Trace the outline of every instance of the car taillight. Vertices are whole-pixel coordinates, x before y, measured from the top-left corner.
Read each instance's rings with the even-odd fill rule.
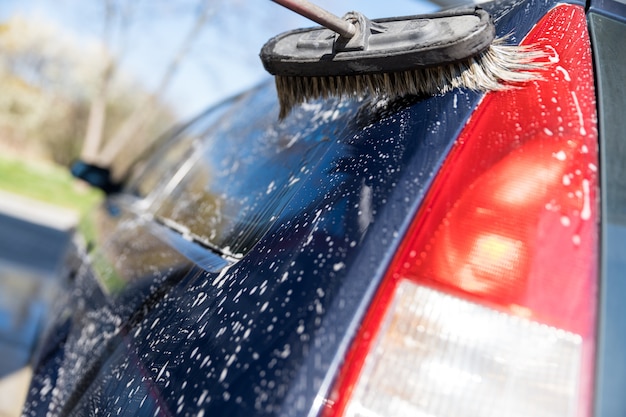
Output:
[[[539,45],[551,54],[542,80],[511,90],[487,94],[463,130],[417,214],[370,307],[343,365],[325,409],[326,416],[501,416],[565,416],[588,415],[591,403],[596,305],[598,225],[597,194],[597,133],[591,59],[584,10],[579,6],[559,5],[543,18],[522,43]]]

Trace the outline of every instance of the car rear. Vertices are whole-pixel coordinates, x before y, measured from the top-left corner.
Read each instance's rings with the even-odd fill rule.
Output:
[[[281,123],[272,85],[266,84],[205,113],[176,133],[167,145],[138,167],[124,190],[84,220],[67,263],[68,299],[63,300],[39,356],[24,415],[312,415],[477,415],[593,416],[598,365],[607,362],[597,324],[604,309],[600,283],[600,175],[598,119],[591,44],[584,5],[532,0],[484,4],[500,34],[511,42],[533,45],[547,53],[541,79],[508,90],[483,94],[462,90],[429,97],[408,97],[394,102],[329,99],[303,104]]]

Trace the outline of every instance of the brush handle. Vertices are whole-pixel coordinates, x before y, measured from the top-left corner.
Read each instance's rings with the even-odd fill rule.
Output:
[[[276,3],[293,11],[298,14],[311,20],[333,31],[346,38],[352,38],[356,32],[356,27],[351,23],[336,16],[322,8],[306,0],[271,0]]]

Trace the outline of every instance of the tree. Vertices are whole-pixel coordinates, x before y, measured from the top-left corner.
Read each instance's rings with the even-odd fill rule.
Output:
[[[90,106],[89,100],[92,91],[98,88],[99,72],[103,62],[113,59],[98,46],[81,43],[72,36],[55,25],[41,19],[26,19],[18,16],[0,24],[0,87],[3,92],[0,96],[0,144],[7,152],[25,154],[67,165],[78,156],[86,129]],[[109,115],[102,131],[108,134],[121,124],[139,103],[148,96],[130,77],[118,72],[109,79],[108,93],[102,103]],[[173,120],[170,111],[158,103],[159,120],[164,121],[154,128],[161,129]]]
[[[81,55],[73,42],[54,26],[42,21],[31,21],[17,17],[0,25],[0,83],[3,93],[0,97],[0,130],[4,133],[0,138],[5,146],[15,152],[25,152],[42,157],[63,158],[63,153],[71,154],[71,140],[81,128],[80,114],[84,112],[86,96],[79,86],[81,78],[87,73],[86,61],[81,60]]]
[[[144,134],[147,128],[153,124],[158,114],[159,103],[163,102],[163,95],[173,80],[181,64],[187,57],[192,45],[199,37],[206,24],[215,13],[216,1],[202,0],[198,2],[195,17],[177,49],[165,64],[160,80],[154,92],[146,97],[128,116],[114,133],[108,138],[103,137],[107,108],[103,105],[109,93],[110,80],[118,69],[114,60],[106,60],[102,65],[99,87],[94,93],[91,103],[90,114],[81,158],[87,162],[106,167],[114,165],[114,174],[118,179],[124,175],[133,158],[126,153],[121,153],[132,141],[136,149],[133,153],[139,153],[150,145],[150,141]],[[127,45],[125,34],[130,20],[134,18],[132,3],[113,0],[102,0],[103,10],[103,24],[102,43],[114,47],[112,31],[116,31],[121,35],[116,38]]]

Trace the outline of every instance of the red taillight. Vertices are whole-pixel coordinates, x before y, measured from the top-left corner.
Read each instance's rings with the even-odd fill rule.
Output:
[[[584,10],[579,6],[561,5],[544,17],[523,42],[540,45],[552,54],[542,80],[516,89],[486,95],[460,136],[428,194],[387,273],[347,357],[326,410],[326,415],[486,415],[520,415],[571,416],[588,414],[592,385],[597,276],[597,135],[591,59]]]

